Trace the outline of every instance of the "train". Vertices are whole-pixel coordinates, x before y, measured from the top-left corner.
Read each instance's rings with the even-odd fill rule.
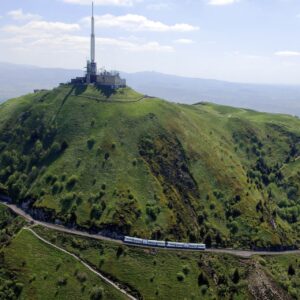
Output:
[[[137,238],[128,236],[124,236],[124,243],[127,244],[139,245],[149,247],[169,248],[178,249],[200,250],[204,250],[206,249],[206,245],[205,244],[197,243],[188,243],[176,242],[164,241],[152,240]]]

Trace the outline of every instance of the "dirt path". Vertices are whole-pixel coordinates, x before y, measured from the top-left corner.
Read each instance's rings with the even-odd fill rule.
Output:
[[[2,202],[0,202],[12,210],[12,211],[28,220],[29,221],[47,228],[55,230],[62,232],[84,237],[100,240],[108,241],[119,244],[123,244],[125,243],[121,240],[114,239],[97,234],[91,234],[87,232],[67,228],[63,226],[57,225],[50,223],[43,222],[35,220],[29,215],[21,209],[15,205]],[[228,254],[244,258],[249,258],[255,255],[263,255],[261,256],[270,255],[275,256],[275,255],[298,254],[300,254],[300,250],[282,251],[256,251],[248,250],[226,249],[213,249],[209,248],[202,252],[211,253]],[[164,248],[160,248],[161,250],[168,251],[198,251],[200,250],[178,249]],[[133,247],[149,248],[153,248],[158,249],[155,247],[151,247],[143,245],[144,246],[136,245],[129,245]]]
[[[104,276],[89,265],[83,261],[78,257],[74,254],[71,253],[64,249],[57,246],[46,240],[40,236],[34,231],[31,228],[25,227],[24,230],[28,230],[29,231],[36,237],[40,240],[48,245],[55,248],[60,251],[65,253],[66,254],[71,256],[78,261],[88,269],[99,277],[104,281],[125,295],[130,299],[133,300],[137,300],[137,298],[136,298],[131,295],[126,291],[118,285],[109,279]]]
[[[83,95],[78,95],[72,94],[71,96],[84,98],[92,100],[96,100],[97,102],[110,103],[119,103],[123,104],[130,103],[134,103],[139,102],[145,99],[152,98],[152,97],[145,95],[140,98],[139,98],[135,100],[121,101],[123,100],[103,100],[102,98],[98,98],[93,96]]]

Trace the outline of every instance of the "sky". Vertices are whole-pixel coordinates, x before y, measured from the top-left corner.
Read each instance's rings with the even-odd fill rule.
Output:
[[[183,76],[215,79],[239,82],[300,85],[300,0],[117,0],[95,0],[96,42],[96,60],[99,68],[118,70],[127,72],[154,71]],[[83,71],[89,55],[91,0],[0,0],[0,61],[21,64],[27,64],[44,67],[77,68]]]

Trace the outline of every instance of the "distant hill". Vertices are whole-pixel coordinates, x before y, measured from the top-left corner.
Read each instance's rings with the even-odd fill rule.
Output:
[[[23,65],[18,65],[6,63],[0,63],[0,102],[3,102],[5,100],[23,95],[31,92],[35,89],[47,89],[52,88],[56,86],[60,83],[69,81],[71,77],[72,78],[81,75],[84,71],[76,70],[59,69],[51,68],[41,68],[33,66]]]
[[[202,101],[207,101],[225,105],[254,109],[260,111],[291,114],[300,116],[300,86],[258,85],[253,84],[231,83],[222,81],[194,78],[188,78],[154,72],[140,72],[138,73],[122,73],[122,76],[126,78],[129,86],[142,93],[162,98],[171,101],[190,104],[196,103]],[[52,88],[56,86],[61,82],[68,82],[71,78],[82,75],[83,70],[74,70],[43,68],[28,66],[0,63],[0,102],[4,100],[25,94],[33,91],[33,89]]]
[[[80,86],[64,85],[50,91],[31,94],[7,101],[0,105],[0,189],[40,218],[107,234],[127,234],[148,238],[197,241],[203,241],[208,245],[217,245],[225,247],[288,247],[299,246],[300,177],[300,120],[296,117],[269,114],[206,103],[195,105],[174,104],[157,98],[148,98],[129,88],[121,89],[115,92],[90,86]]]
[[[171,101],[190,104],[202,101],[206,101],[224,105],[254,109],[262,112],[283,113],[300,116],[300,86],[268,85],[249,84],[239,83],[232,83],[223,81],[195,78],[189,78],[152,72],[141,72],[132,74],[124,74],[130,86],[142,93],[156,96]]]

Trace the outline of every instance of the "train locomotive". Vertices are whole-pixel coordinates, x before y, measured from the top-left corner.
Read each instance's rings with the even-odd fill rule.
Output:
[[[176,249],[180,249],[199,250],[203,250],[207,249],[205,244],[197,243],[188,243],[164,241],[152,240],[137,238],[128,236],[124,236],[124,243],[128,244],[139,245],[149,247],[171,248]]]

